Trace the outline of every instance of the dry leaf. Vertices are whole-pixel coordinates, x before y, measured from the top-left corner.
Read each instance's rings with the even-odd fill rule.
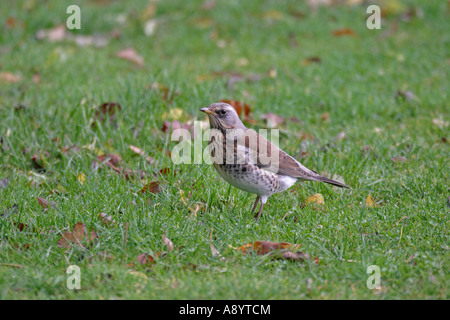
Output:
[[[355,35],[354,31],[348,28],[342,28],[344,29],[340,29],[333,31],[333,35],[337,37],[342,36],[347,36],[345,35],[353,36]]]
[[[116,225],[116,221],[111,217],[113,216],[106,214],[108,213],[100,213],[99,216],[100,217],[102,221],[105,226],[114,225]],[[119,224],[119,226],[123,226],[123,224]]]
[[[160,186],[160,182],[158,181],[153,181],[147,184],[141,189],[140,193],[144,193],[149,192],[154,194],[162,192],[161,191]]]
[[[77,178],[80,183],[81,184],[83,185],[86,180],[86,175],[83,173],[79,173],[81,174],[78,174]]]
[[[41,40],[45,39],[51,42],[57,42],[65,40],[66,36],[66,31],[67,29],[65,25],[61,24],[54,27],[50,29],[44,30],[45,29],[38,30],[36,34],[36,39]]]
[[[432,121],[434,125],[438,126],[441,129],[443,129],[449,126],[449,121],[445,121],[442,119],[436,118],[435,117]]]
[[[322,194],[316,193],[306,199],[305,202],[307,204],[312,203],[320,205],[323,205],[324,203],[324,198]]]
[[[370,208],[377,207],[380,205],[376,203],[373,197],[369,194],[366,199],[365,202],[365,207]]]
[[[395,163],[400,162],[406,162],[409,160],[406,157],[402,156],[396,156],[392,158],[391,161]]]
[[[309,57],[303,60],[303,64],[306,65],[308,65],[312,63],[321,63],[322,59],[316,56],[311,56],[313,57]]]
[[[62,236],[58,242],[58,246],[64,248],[69,248],[76,245],[81,246],[83,249],[90,245],[96,238],[98,238],[97,234],[93,230],[89,233],[84,223],[79,222],[74,225],[72,233],[69,231],[62,234]]]
[[[212,238],[213,230],[211,227],[210,238],[210,247],[212,254],[213,257],[221,257],[221,255],[218,251],[214,246],[212,243]]]
[[[127,60],[135,64],[140,67],[141,67],[144,65],[144,61],[143,57],[138,54],[133,48],[128,48],[123,50],[122,50],[117,53],[117,57]]]
[[[174,246],[171,240],[164,235],[162,235],[162,238],[164,242],[165,246],[167,246],[168,249],[166,249],[170,252],[173,251],[174,247]]]
[[[188,208],[191,212],[191,215],[197,217],[197,213],[200,211],[202,211],[206,208],[205,204],[196,203],[194,204]]]
[[[54,204],[49,202],[49,201],[43,198],[39,197],[37,197],[37,198],[39,205],[45,209],[48,209],[50,207],[54,209],[56,208]]]
[[[299,248],[300,244],[292,244],[283,242],[259,241],[247,244],[235,249],[240,251],[244,254],[252,253],[256,253],[258,255],[269,255],[276,259],[284,259],[296,261],[302,261],[306,259],[310,259],[308,255],[300,251],[293,252]]]
[[[131,145],[128,147],[135,153],[144,157],[147,163],[152,164],[155,162],[155,159],[149,156],[147,156],[143,150],[135,146]]]
[[[21,79],[22,78],[18,75],[8,72],[0,72],[0,82],[16,83],[20,81]]]
[[[223,99],[219,101],[230,105],[235,108],[235,109],[238,114],[240,118],[243,113],[243,115],[244,119],[248,119],[251,111],[251,107],[247,104],[246,103],[242,103],[236,100],[229,100]]]
[[[102,105],[98,107],[95,113],[95,120],[98,120],[104,123],[106,119],[110,119],[109,120],[112,125],[115,119],[115,115],[117,111],[121,110],[121,106],[119,103],[113,102],[107,102],[102,104]],[[95,125],[95,121],[90,125]]]
[[[269,113],[262,115],[261,118],[266,120],[266,126],[269,128],[275,128],[285,123],[285,122],[284,118],[280,116],[270,112]]]

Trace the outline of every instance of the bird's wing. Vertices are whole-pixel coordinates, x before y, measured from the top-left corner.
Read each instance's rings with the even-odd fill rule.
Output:
[[[238,141],[238,149],[245,153],[249,160],[249,162],[254,164],[263,169],[277,174],[290,176],[298,179],[305,180],[320,181],[343,187],[348,187],[341,183],[322,176],[312,170],[307,168],[298,161],[262,136],[258,134],[253,130],[248,129],[244,132],[247,139]]]

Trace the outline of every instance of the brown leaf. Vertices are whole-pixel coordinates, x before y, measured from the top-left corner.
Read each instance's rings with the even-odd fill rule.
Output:
[[[165,246],[167,246],[167,248],[168,252],[169,252],[173,251],[174,247],[174,246],[171,240],[164,235],[162,235],[163,243],[164,241]]]
[[[36,34],[36,38],[39,40],[47,40],[51,42],[57,42],[62,41],[66,39],[66,33],[67,27],[63,24],[54,27],[50,29],[44,29],[38,30]]]
[[[103,122],[107,119],[109,119],[110,123],[113,124],[115,117],[116,112],[121,110],[121,106],[119,103],[113,102],[107,102],[102,104],[102,105],[98,107],[95,113],[95,120],[99,120],[99,121]],[[93,127],[95,125],[95,121],[92,124]]]
[[[52,203],[51,203],[47,200],[43,198],[39,197],[37,197],[37,198],[39,205],[45,209],[48,209],[50,207],[54,209],[57,207]]]
[[[154,194],[162,192],[161,191],[160,186],[160,182],[158,181],[153,181],[147,184],[141,189],[140,193],[144,193],[149,192]]]
[[[137,259],[140,265],[151,265],[155,263],[155,259],[151,255],[144,253],[139,255],[138,255]]]
[[[376,203],[373,197],[369,194],[366,199],[365,202],[365,207],[370,208],[377,207],[380,205]]]
[[[410,91],[404,91],[398,90],[395,95],[398,98],[402,98],[407,101],[409,101],[417,99],[417,97]]]
[[[144,61],[143,57],[138,54],[133,48],[128,48],[123,50],[122,50],[117,53],[117,57],[127,60],[135,64],[140,67],[141,67],[144,65]]]
[[[270,112],[269,113],[262,115],[261,118],[266,120],[267,124],[265,125],[269,128],[275,128],[285,123],[285,122],[284,118],[280,116]]]
[[[145,266],[151,266],[156,263],[156,261],[158,257],[159,258],[163,258],[165,257],[165,253],[163,252],[157,252],[156,255],[156,259],[154,256],[145,253],[138,255],[137,259],[140,265]]]
[[[220,252],[216,249],[212,243],[212,238],[213,230],[211,227],[210,238],[210,246],[211,252],[213,257],[221,257],[221,260],[225,260],[225,258],[221,256]]]
[[[92,230],[89,232],[84,224],[80,222],[75,224],[72,232],[68,231],[62,234],[62,237],[59,239],[58,244],[59,247],[68,249],[72,246],[76,246],[77,245],[85,248],[91,244],[94,240],[98,238],[98,237],[94,230]]]
[[[143,150],[135,146],[131,145],[129,145],[129,148],[135,153],[144,157],[147,163],[151,164],[155,163],[155,159],[154,158],[147,155],[145,153]]]
[[[250,115],[251,109],[251,108],[248,104],[235,100],[231,100],[223,99],[219,101],[225,103],[226,103],[234,107],[239,116],[241,117],[242,113],[244,118],[244,119],[248,119]]]
[[[106,214],[108,213],[100,213],[99,216],[100,217],[102,221],[105,226],[116,225],[116,221],[111,217],[113,216]],[[122,224],[119,225],[122,226]]]
[[[312,63],[321,63],[321,58],[316,56],[311,56],[313,57],[309,57],[303,60],[303,64],[305,65],[308,65]]]
[[[406,162],[409,160],[406,157],[402,156],[396,156],[392,158],[391,161],[395,163],[400,162]]]
[[[333,31],[333,35],[337,37],[342,36],[353,36],[355,35],[354,31],[349,28],[344,28],[336,30]]]
[[[246,244],[236,249],[245,254],[251,253],[255,253],[258,255],[268,255],[276,259],[284,259],[296,261],[301,261],[309,258],[310,257],[306,254],[300,251],[294,252],[299,248],[300,244],[294,244],[283,242],[259,241],[254,242]]]
[[[15,83],[19,82],[21,79],[21,77],[17,75],[10,72],[0,72],[0,82]]]
[[[206,11],[209,10],[213,9],[216,5],[216,2],[213,0],[207,0],[201,5],[201,9]]]
[[[245,254],[249,253],[249,251],[254,251],[259,255],[264,255],[270,253],[270,252],[275,250],[290,249],[296,249],[301,245],[299,244],[292,244],[284,242],[259,241],[256,241],[252,243],[248,243],[238,248],[238,250]]]

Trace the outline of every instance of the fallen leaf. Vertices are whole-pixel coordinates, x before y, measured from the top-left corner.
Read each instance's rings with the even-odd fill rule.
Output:
[[[266,126],[269,128],[275,128],[285,123],[285,122],[284,118],[280,116],[270,112],[269,113],[263,114],[261,117],[261,118],[266,120]]]
[[[97,234],[92,229],[89,233],[86,226],[83,223],[79,222],[74,225],[72,232],[68,231],[62,234],[62,237],[59,239],[58,244],[59,247],[68,249],[73,246],[80,246],[83,248],[85,248],[91,244],[94,240],[98,238]]]
[[[161,130],[166,133],[170,134],[174,132],[173,131],[181,129],[187,130],[187,132],[185,131],[181,132],[183,135],[183,141],[186,141],[194,137],[194,126],[190,124],[180,123],[180,121],[176,120],[172,121],[164,121]]]
[[[404,91],[398,90],[396,93],[396,97],[398,97],[402,98],[407,101],[415,100],[418,98],[410,91]]]
[[[296,261],[302,261],[306,259],[310,259],[308,255],[300,251],[293,252],[299,248],[300,244],[293,244],[284,242],[258,241],[254,241],[256,242],[246,244],[240,247],[235,248],[244,254],[255,253],[258,255],[268,255],[276,259],[284,259]]]
[[[375,202],[374,198],[369,194],[366,199],[365,202],[365,207],[369,208],[378,207],[379,205],[379,204]]]
[[[107,213],[100,213],[99,216],[100,217],[102,221],[105,226],[116,225],[116,221],[113,219],[112,215],[108,215]],[[119,224],[119,226],[123,226],[123,224]]]
[[[44,153],[39,152],[35,154],[31,157],[31,161],[33,165],[34,169],[35,169],[38,171],[45,171],[45,167],[46,167],[48,163],[46,157],[47,156],[49,156],[49,152],[45,151]]]
[[[131,145],[129,145],[129,148],[135,153],[141,156],[145,157],[146,162],[150,164],[151,164],[155,163],[155,159],[145,154],[145,152],[141,149],[135,146]]]
[[[116,112],[121,110],[121,106],[119,103],[113,102],[106,102],[97,108],[94,118],[104,123],[106,119],[109,119],[110,123],[113,124],[115,119]],[[95,126],[95,121],[91,124],[91,126]]]
[[[333,31],[333,36],[339,37],[340,36],[344,36],[348,35],[349,36],[353,36],[355,35],[354,31],[348,28],[343,28],[341,29],[340,29]]]
[[[51,42],[57,42],[62,41],[66,39],[66,32],[67,28],[64,24],[60,24],[50,29],[42,29],[37,31],[36,35],[35,35],[38,40],[47,40]]]
[[[180,108],[170,108],[168,114],[167,112],[162,114],[162,118],[166,119],[169,118],[173,120],[180,120],[183,116],[183,110]]]
[[[201,5],[201,9],[206,11],[209,10],[213,9],[216,5],[216,2],[213,0],[207,0]]]
[[[324,203],[324,198],[322,194],[316,193],[309,197],[305,200],[305,204],[306,204],[315,203],[313,204],[323,205]]]
[[[150,255],[145,253],[138,255],[137,260],[140,265],[151,265],[155,263],[156,262],[154,258]]]
[[[20,76],[10,72],[0,72],[0,82],[15,83],[19,82],[21,79],[21,77]]]
[[[141,189],[140,193],[144,193],[149,192],[154,194],[162,192],[161,191],[160,186],[160,182],[158,181],[153,181],[147,184]]]
[[[70,37],[78,46],[82,47],[89,46],[100,47],[104,47],[108,44],[109,40],[109,36],[105,35],[83,35],[79,34],[81,35],[75,35],[71,37]]]
[[[216,249],[212,243],[212,238],[213,230],[211,227],[210,238],[210,247],[212,254],[213,257],[221,257],[221,255],[217,249]]]
[[[303,64],[306,65],[308,65],[312,63],[321,63],[322,59],[316,56],[311,56],[313,57],[309,57],[303,60]]]
[[[144,61],[143,57],[138,54],[133,48],[128,48],[123,50],[122,50],[117,53],[117,57],[124,59],[133,63],[140,67],[141,67],[144,65]]]
[[[442,119],[438,118],[434,118],[432,121],[434,125],[438,126],[441,129],[443,129],[449,126],[449,121],[445,121]]]
[[[205,204],[197,203],[194,204],[188,208],[191,212],[191,216],[193,216],[197,217],[197,213],[204,210],[206,208]]]
[[[321,120],[325,122],[329,122],[330,118],[330,116],[329,112],[326,112],[324,113],[320,116]]]
[[[225,103],[226,103],[234,107],[239,116],[243,115],[244,119],[248,119],[250,115],[251,109],[251,108],[248,104],[244,103],[242,103],[236,100],[231,100],[223,99],[219,101]]]
[[[45,198],[37,197],[37,198],[39,205],[45,209],[48,209],[50,207],[54,209],[57,207],[52,203],[51,203],[47,200]]]
[[[400,162],[406,162],[409,160],[406,157],[402,156],[396,156],[392,158],[391,161],[395,163]]]
[[[81,184],[83,185],[86,180],[86,175],[83,173],[79,173],[81,174],[78,174],[77,178],[80,183]]]
[[[162,235],[163,243],[164,241],[165,246],[167,246],[167,250],[170,252],[173,251],[174,247],[174,246],[171,240],[164,235]]]
[[[144,34],[148,37],[152,36],[155,32],[157,24],[157,20],[155,19],[150,19],[146,21],[144,25]]]

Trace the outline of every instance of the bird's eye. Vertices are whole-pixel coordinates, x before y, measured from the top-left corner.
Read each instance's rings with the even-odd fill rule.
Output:
[[[223,109],[221,111],[220,109],[220,114],[223,115],[225,115],[227,112],[227,110]]]

